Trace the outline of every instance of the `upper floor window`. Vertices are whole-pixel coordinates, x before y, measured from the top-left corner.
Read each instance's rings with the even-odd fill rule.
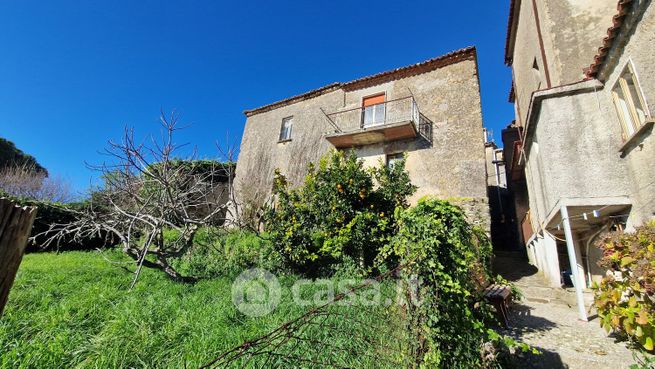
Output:
[[[624,139],[626,139],[634,134],[645,122],[649,115],[644,98],[631,62],[629,62],[623,70],[612,90],[612,94],[619,118],[623,127]]]
[[[284,141],[291,140],[291,136],[293,125],[293,117],[287,117],[282,120],[282,124],[280,134],[279,140]]]
[[[536,58],[534,58],[532,68],[532,72],[536,87],[536,91],[541,89],[541,79],[542,81],[541,72]]]
[[[373,96],[365,97],[363,100],[362,122],[362,126],[366,127],[385,123],[385,93],[381,93]]]
[[[386,166],[390,168],[397,163],[403,160],[404,158],[404,153],[399,153],[386,155]]]

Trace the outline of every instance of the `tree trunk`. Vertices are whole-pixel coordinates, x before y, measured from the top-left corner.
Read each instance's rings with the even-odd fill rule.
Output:
[[[8,296],[23,256],[36,214],[37,207],[19,207],[11,201],[4,198],[0,198],[0,316],[6,304]]]

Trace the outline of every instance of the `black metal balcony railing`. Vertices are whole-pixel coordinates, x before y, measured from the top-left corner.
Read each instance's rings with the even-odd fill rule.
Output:
[[[328,118],[333,124],[338,132],[347,132],[394,124],[398,123],[409,122],[418,127],[420,116],[418,106],[412,96],[402,98],[386,101],[382,103],[365,107],[354,108],[326,114]]]

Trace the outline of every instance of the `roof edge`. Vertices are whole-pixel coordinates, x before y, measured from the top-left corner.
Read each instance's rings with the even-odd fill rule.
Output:
[[[407,66],[394,69],[382,72],[350,81],[343,84],[343,88],[348,91],[355,90],[397,79],[404,78],[425,73],[453,64],[466,60],[473,60],[477,58],[477,51],[474,45],[465,48],[459,49],[437,57],[421,62]]]
[[[535,128],[533,127],[537,124],[535,119],[540,113],[542,101],[547,99],[578,94],[591,92],[603,88],[603,84],[599,81],[595,79],[587,79],[583,80],[542,90],[533,91],[530,101],[526,118],[526,123],[523,129],[523,133],[522,142],[530,143],[529,137],[530,138]],[[529,151],[530,145],[526,144],[525,151]]]
[[[244,111],[244,114],[248,117],[256,114],[273,110],[283,106],[289,105],[298,102],[313,98],[338,89],[342,86],[342,83],[337,82],[300,94],[269,104],[256,108]]]
[[[630,0],[619,0],[617,6],[617,13],[612,18],[612,26],[608,28],[606,37],[604,37],[602,43],[593,59],[593,63],[588,67],[582,70],[588,79],[597,78],[599,73],[607,58],[609,52],[613,46],[614,42],[621,30],[630,5],[634,1]]]
[[[477,60],[477,51],[475,46],[470,46],[418,63],[378,73],[343,83],[338,82],[325,86],[269,104],[256,108],[244,111],[246,117],[269,111],[298,102],[310,99],[336,90],[342,88],[347,91],[351,91],[397,79],[425,73],[453,64],[466,60]]]
[[[505,63],[507,66],[511,66],[513,62],[512,56],[514,47],[515,27],[515,18],[518,17],[518,12],[516,12],[516,4],[518,3],[520,7],[520,0],[511,0],[510,5],[507,30],[506,36],[505,51]]]

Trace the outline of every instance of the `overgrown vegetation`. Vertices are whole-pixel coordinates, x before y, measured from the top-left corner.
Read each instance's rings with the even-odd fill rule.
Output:
[[[634,342],[643,350],[653,352],[655,347],[655,221],[638,228],[633,232],[612,232],[599,243],[604,255],[599,264],[611,272],[603,278],[600,284],[595,284],[595,304],[597,308],[601,324],[608,332],[613,331],[624,335]]]
[[[236,229],[228,231],[210,228],[204,228],[199,230],[195,237],[193,246],[183,255],[172,260],[172,266],[182,274],[204,279],[236,275],[244,270],[256,267],[272,271],[282,271],[282,262],[281,258],[269,240],[264,236],[247,231]],[[179,233],[173,230],[166,230],[163,237],[168,240],[173,240],[179,237]]]
[[[284,347],[295,357],[314,357],[319,360],[343,354],[343,363],[350,363],[354,353],[342,347],[370,344],[391,337],[381,326],[399,333],[393,344],[402,349],[394,356],[424,368],[500,368],[511,348],[529,349],[489,329],[495,322],[482,295],[485,287],[496,280],[490,273],[491,246],[485,232],[472,226],[460,207],[436,198],[425,198],[410,209],[407,198],[415,192],[402,161],[367,169],[353,152],[331,152],[310,168],[304,182],[294,189],[278,171],[274,180],[274,205],[264,211],[266,234],[245,232],[237,220],[227,225],[227,204],[234,167],[211,161],[178,160],[171,135],[176,129],[175,120],[163,120],[166,133],[162,145],[146,146],[137,143],[129,129],[121,143],[111,143],[109,152],[120,164],[100,166],[106,185],[85,203],[66,207],[68,218],[58,220],[41,236],[55,233],[50,242],[70,237],[80,240],[111,235],[121,242],[124,252],[80,253],[29,255],[22,266],[6,315],[0,323],[0,347],[3,366],[156,367],[200,366],[218,353],[262,335],[307,312],[306,307],[293,304],[287,287],[280,306],[270,315],[260,319],[239,314],[230,298],[231,277],[253,266],[277,272],[286,287],[301,276],[340,278],[384,273],[388,280],[419,278],[418,301],[392,307],[379,302],[368,307],[334,305],[334,309],[348,309],[348,322],[342,312],[321,316],[322,322],[308,322],[313,339],[323,337],[331,343],[306,341],[300,346]],[[376,360],[389,346],[379,345],[365,359],[367,367],[380,367]],[[353,342],[351,322],[357,322],[360,341]],[[160,269],[173,278],[169,279],[142,266]],[[295,352],[297,347],[315,348],[310,352]],[[342,350],[316,349],[316,344]],[[404,294],[416,293],[406,284]],[[193,279],[193,284],[174,283]],[[143,283],[133,284],[139,275]]]
[[[492,319],[489,308],[483,298],[482,293],[485,287],[493,281],[490,274],[491,245],[485,233],[471,226],[460,208],[447,202],[433,198],[425,198],[420,200],[416,206],[406,210],[398,209],[396,214],[400,228],[389,245],[383,249],[380,258],[398,258],[403,266],[403,272],[408,276],[414,275],[420,277],[419,305],[411,306],[408,316],[410,327],[419,341],[423,343],[421,350],[416,353],[422,368],[479,368],[500,367],[502,355],[507,352],[507,345],[515,345],[525,350],[528,346],[518,344],[510,339],[498,335],[488,327]]]
[[[277,172],[274,184],[275,205],[266,212],[266,230],[270,233],[273,243],[289,268],[307,275],[324,275],[332,272],[335,266],[346,261],[354,262],[363,269],[371,268],[378,251],[389,241],[395,230],[394,208],[407,206],[407,197],[416,191],[404,169],[404,160],[389,167],[382,165],[378,168],[366,169],[353,151],[347,153],[334,151],[322,158],[317,167],[311,166],[303,184],[295,189],[291,189],[284,176]]]
[[[43,253],[26,255],[9,298],[9,303],[0,322],[0,368],[198,368],[226,350],[267,333],[291,319],[303,314],[307,308],[293,303],[289,287],[298,278],[292,275],[278,276],[283,289],[280,305],[273,313],[261,318],[251,318],[240,313],[233,304],[231,296],[232,278],[223,277],[201,280],[194,284],[176,283],[158,271],[150,269],[142,271],[141,282],[128,292],[131,272],[120,267],[133,268],[134,263],[121,252],[112,250],[103,252],[68,252],[59,254]],[[313,339],[330,335],[334,347],[347,347],[355,335],[377,339],[387,339],[386,331],[378,331],[391,318],[373,307],[364,309],[345,308],[353,320],[343,320],[339,314],[328,317],[323,323],[330,331],[315,325]],[[291,353],[328,362],[336,357],[353,357],[348,352],[326,349],[321,346],[305,344]],[[244,241],[238,248],[245,250],[253,238],[232,234],[226,237]],[[356,366],[361,369],[382,367],[374,357],[368,366]],[[352,321],[358,321],[357,326],[352,326]],[[314,349],[307,353],[308,345]]]
[[[216,161],[197,160],[194,152],[186,155],[180,150],[184,145],[176,143],[174,134],[180,129],[176,114],[169,117],[161,116],[162,137],[146,139],[143,143],[136,138],[132,129],[126,128],[121,141],[110,141],[105,152],[113,161],[96,166],[105,182],[104,187],[94,193],[85,206],[75,212],[75,221],[61,224],[54,224],[42,235],[48,237],[46,244],[54,243],[71,236],[75,239],[86,239],[109,234],[119,240],[123,250],[136,263],[132,286],[136,283],[143,267],[159,269],[176,281],[194,281],[192,277],[181,274],[170,261],[185,254],[194,245],[196,235],[200,229],[224,224],[228,219],[228,203],[232,193],[231,184],[234,168],[229,151],[225,153],[227,164]],[[164,238],[165,230],[175,231],[176,238]]]

